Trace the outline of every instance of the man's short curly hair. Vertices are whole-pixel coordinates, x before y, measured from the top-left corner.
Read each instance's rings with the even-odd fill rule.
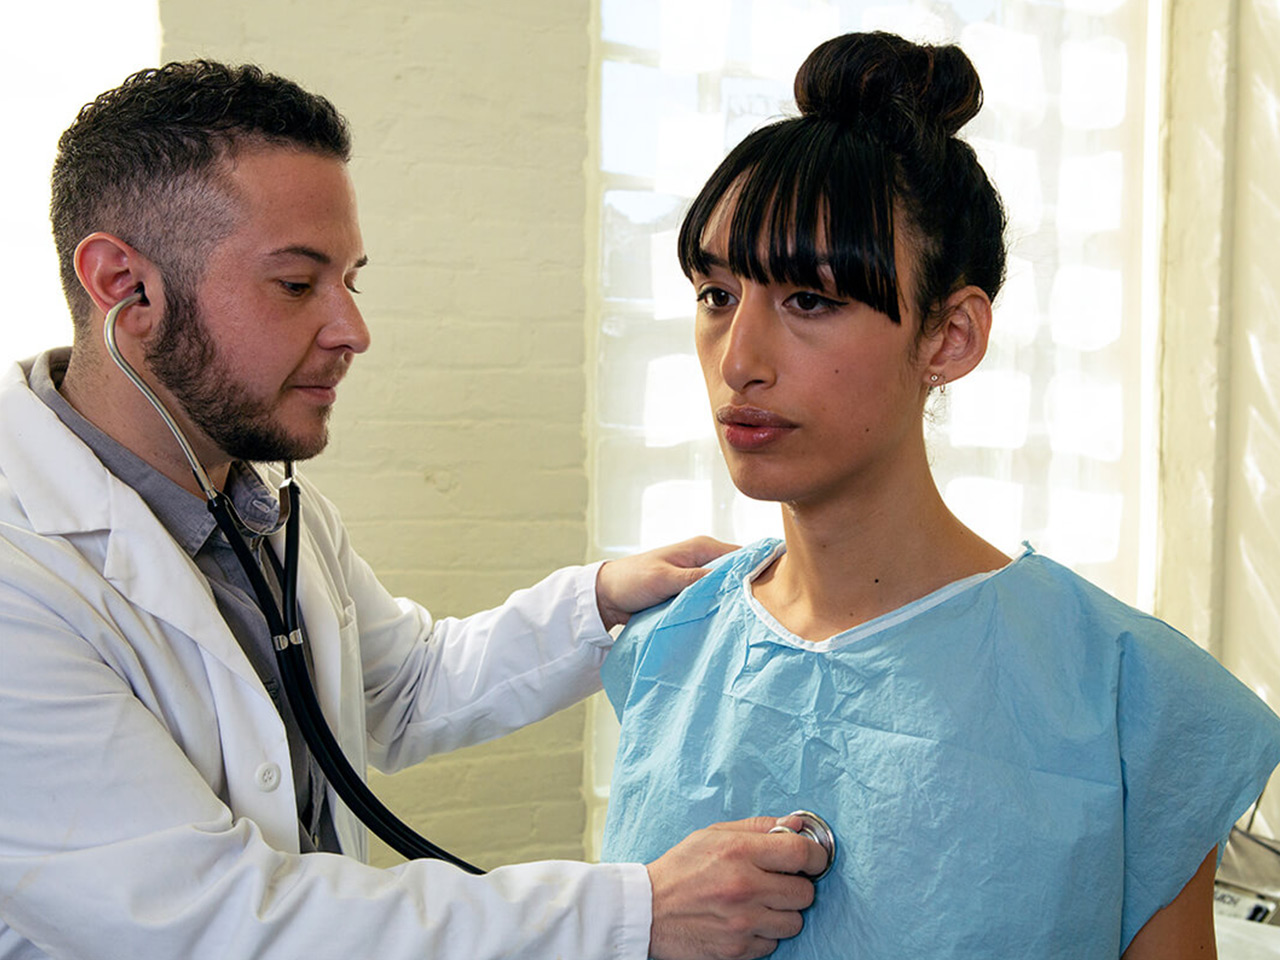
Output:
[[[75,275],[74,252],[81,239],[97,230],[113,233],[155,262],[170,284],[193,291],[209,249],[232,230],[232,222],[221,162],[245,145],[280,145],[350,160],[350,134],[345,120],[325,97],[307,92],[294,82],[249,65],[233,66],[206,60],[193,60],[140,71],[82,108],[73,124],[61,136],[52,175],[51,219],[65,293],[79,337],[87,325],[92,303]]]

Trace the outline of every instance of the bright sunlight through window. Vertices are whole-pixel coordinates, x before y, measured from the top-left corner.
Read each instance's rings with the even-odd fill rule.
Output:
[[[106,5],[85,0],[59,0],[55,3],[24,3],[6,12],[4,55],[0,57],[0,98],[8,134],[0,165],[0,220],[6,227],[0,234],[0,257],[10,276],[10,295],[0,333],[0,362],[28,357],[50,346],[70,343],[71,326],[61,288],[48,217],[49,175],[60,133],[71,123],[81,106],[101,92],[119,84],[129,73],[158,63],[161,37],[157,0],[118,0]]]

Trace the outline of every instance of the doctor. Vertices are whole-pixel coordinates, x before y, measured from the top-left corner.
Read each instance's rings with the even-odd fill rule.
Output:
[[[437,861],[415,861],[386,871],[365,865],[365,832],[324,784],[280,692],[266,624],[167,427],[108,357],[101,340],[105,311],[137,291],[144,299],[120,312],[116,336],[123,352],[172,410],[214,482],[236,504],[260,559],[279,546],[281,519],[272,481],[249,463],[309,458],[323,450],[338,383],[370,339],[354,297],[365,257],[347,165],[346,124],[326,100],[258,70],[198,61],[141,73],[87,107],[60,141],[51,212],[75,333],[74,348],[48,351],[0,377],[0,957],[242,958],[733,957],[761,956],[799,929],[824,852],[800,836],[766,833],[777,822],[769,816],[699,830],[651,864],[524,863],[476,878]],[[722,546],[705,539],[607,564],[561,570],[497,608],[465,619],[434,619],[422,606],[390,596],[351,547],[335,509],[304,479],[300,603],[320,702],[353,766],[396,770],[434,753],[498,736],[550,714],[594,691],[612,626],[691,583]]]

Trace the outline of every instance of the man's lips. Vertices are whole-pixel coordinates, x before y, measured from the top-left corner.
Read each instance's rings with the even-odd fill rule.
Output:
[[[319,403],[326,405],[336,402],[336,384],[329,386],[314,384],[296,384],[291,388]]]
[[[759,450],[777,441],[798,427],[796,423],[768,410],[748,406],[726,405],[716,410],[716,419],[723,426],[726,442],[736,450],[745,451]]]
[[[336,400],[336,389],[342,378],[341,374],[336,376],[325,375],[310,377],[290,383],[289,387],[322,404],[333,404]]]

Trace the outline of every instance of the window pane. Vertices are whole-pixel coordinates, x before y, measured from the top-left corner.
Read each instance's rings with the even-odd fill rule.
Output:
[[[0,221],[7,227],[0,235],[0,257],[11,277],[23,278],[13,288],[6,310],[8,318],[0,328],[0,363],[23,358],[51,345],[70,343],[71,327],[60,283],[48,217],[49,177],[58,137],[71,122],[82,105],[138,69],[156,65],[160,49],[160,29],[157,0],[119,0],[109,5],[79,0],[65,2],[21,4],[8,11],[0,47],[0,101],[8,133],[0,164]]]

